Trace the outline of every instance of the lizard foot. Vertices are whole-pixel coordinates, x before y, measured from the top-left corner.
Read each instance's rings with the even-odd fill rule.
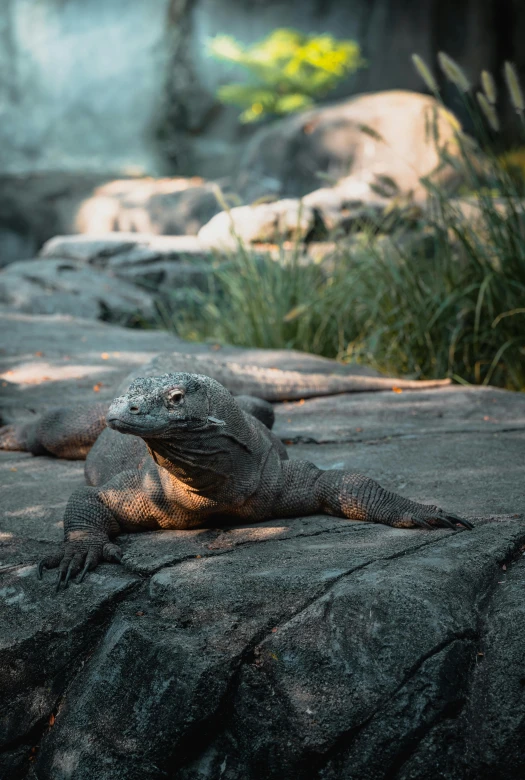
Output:
[[[24,450],[23,442],[20,440],[20,436],[18,432],[19,427],[14,425],[6,425],[4,426],[0,426],[0,450],[19,451]]]
[[[122,552],[119,546],[109,541],[108,537],[76,531],[76,538],[72,538],[73,534],[66,540],[63,550],[46,557],[39,562],[37,569],[38,578],[42,579],[44,570],[58,568],[55,592],[59,591],[62,585],[66,589],[70,581],[79,574],[78,580],[74,580],[78,585],[82,582],[87,572],[93,570],[102,561],[115,561],[120,563],[122,559]]]
[[[438,528],[447,528],[456,530],[458,526],[471,531],[474,527],[473,524],[453,513],[447,512],[436,506],[420,504],[411,501],[412,505],[409,510],[404,512],[391,523],[393,527],[404,528],[417,526],[431,530]]]

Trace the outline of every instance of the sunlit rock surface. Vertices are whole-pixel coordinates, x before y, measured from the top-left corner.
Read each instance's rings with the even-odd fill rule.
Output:
[[[523,681],[525,677],[523,599],[525,533],[524,502],[525,397],[498,390],[452,388],[432,391],[364,393],[276,405],[276,431],[288,444],[291,458],[308,458],[324,468],[347,468],[366,473],[405,496],[441,504],[473,520],[474,532],[409,531],[321,516],[244,525],[120,536],[124,565],[103,564],[83,583],[55,596],[51,572],[38,583],[34,564],[62,537],[62,513],[70,492],[82,482],[82,464],[1,452],[0,583],[0,777],[39,780],[70,778],[180,778],[191,780],[286,778],[341,780],[522,778],[525,766]],[[58,402],[109,398],[126,372],[158,351],[179,350],[233,355],[263,365],[330,371],[332,362],[295,353],[187,345],[164,333],[131,331],[90,321],[0,312],[2,327],[10,329],[9,347],[0,357],[0,411],[18,419]]]
[[[297,199],[283,199],[273,203],[236,207],[218,214],[199,230],[198,237],[203,246],[235,250],[239,245],[239,240],[244,244],[269,243],[304,239],[314,231],[316,221],[314,210]]]
[[[449,154],[455,154],[454,134],[460,127],[454,115],[443,109],[435,98],[409,91],[393,90],[360,95],[346,100],[295,114],[260,129],[252,139],[242,160],[237,187],[247,200],[271,194],[281,198],[303,196],[319,188],[322,177],[330,178],[334,184],[347,177],[362,185],[364,192],[353,200],[375,200],[376,193],[368,187],[389,191],[391,195],[402,194],[421,198],[426,194],[420,178],[428,175],[438,167],[440,160],[432,131],[434,121],[440,145],[448,145]],[[458,174],[451,165],[440,172],[441,183],[451,185],[458,183]]]
[[[158,179],[152,178],[127,179],[112,181],[98,188],[81,203],[75,216],[75,228],[80,233],[104,233],[112,231],[147,233],[162,235],[196,235],[201,227],[209,221],[221,208],[217,199],[217,186],[197,177],[189,178],[175,177]]]

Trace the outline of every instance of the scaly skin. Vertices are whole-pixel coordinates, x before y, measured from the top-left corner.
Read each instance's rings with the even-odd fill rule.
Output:
[[[214,514],[250,522],[323,513],[345,518],[381,523],[399,528],[419,527],[472,528],[470,523],[435,506],[424,506],[383,489],[373,479],[344,471],[323,471],[306,461],[289,461],[283,445],[259,419],[249,412],[264,416],[264,405],[252,399],[237,400],[216,380],[203,375],[176,373],[135,379],[126,394],[114,400],[108,411],[104,445],[99,457],[96,446],[88,456],[87,467],[91,485],[77,489],[68,502],[64,518],[65,546],[57,553],[43,560],[39,566],[40,577],[45,568],[58,568],[57,590],[80,572],[79,581],[102,560],[121,560],[120,549],[112,540],[119,532],[159,529],[189,529],[211,523]]]

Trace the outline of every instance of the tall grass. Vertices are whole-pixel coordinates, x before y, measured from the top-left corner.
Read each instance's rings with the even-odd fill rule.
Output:
[[[298,244],[292,253],[281,252],[277,259],[258,255],[242,245],[216,273],[211,291],[199,295],[184,313],[173,314],[172,325],[181,337],[222,341],[240,345],[267,347],[293,347],[332,357],[361,361],[388,372],[426,378],[449,376],[462,383],[491,384],[525,391],[525,208],[523,183],[492,150],[491,137],[498,124],[493,115],[495,94],[489,73],[482,78],[484,100],[474,100],[468,91],[470,84],[450,58],[440,58],[444,73],[457,85],[474,119],[481,145],[456,131],[457,154],[452,155],[444,145],[440,150],[441,164],[456,167],[470,198],[456,201],[432,177],[424,181],[429,195],[428,207],[416,230],[401,229],[387,237],[374,229],[338,246],[322,264],[307,263]],[[511,65],[504,71],[519,121],[523,122],[523,99]]]
[[[327,273],[327,263],[314,263],[305,260],[300,243],[296,243],[292,252],[280,247],[278,257],[271,258],[269,254],[256,253],[239,242],[237,251],[229,255],[214,273],[210,289],[205,292],[193,291],[182,307],[172,307],[169,315],[163,317],[181,338],[268,348],[293,348],[325,355],[334,356],[345,350],[352,327],[352,318],[341,312],[334,313],[332,302],[338,296],[337,287],[348,282],[346,267],[347,257],[339,259]]]

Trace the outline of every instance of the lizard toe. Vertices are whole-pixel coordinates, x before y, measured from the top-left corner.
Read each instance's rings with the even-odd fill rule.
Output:
[[[92,550],[87,554],[84,566],[79,576],[75,582],[78,584],[82,583],[88,571],[94,570],[100,561],[100,555]]]
[[[44,570],[49,569],[53,569],[58,567],[62,559],[62,555],[61,551],[56,553],[52,554],[39,561],[37,568],[37,575],[39,580],[42,580]]]
[[[109,562],[114,561],[121,563],[122,561],[122,552],[120,548],[117,544],[111,543],[106,543],[103,548],[102,554],[104,560]]]
[[[412,524],[422,528],[424,528],[428,530],[433,530],[433,526],[430,523],[423,519],[418,517],[411,517],[410,519]]]
[[[450,520],[447,517],[444,513],[439,512],[434,515],[430,515],[428,519],[433,528],[446,528],[455,530],[456,528],[455,524]]]
[[[70,579],[76,576],[82,568],[84,561],[84,555],[77,552],[73,557],[69,564],[64,582],[64,588],[67,588],[69,583]]]
[[[459,516],[449,512],[447,512],[446,515],[449,520],[453,522],[454,526],[460,525],[461,526],[468,530],[473,530],[474,526],[471,522]]]
[[[452,513],[446,512],[440,509],[429,515],[428,520],[434,527],[448,528],[452,530],[458,530],[458,526],[463,526],[465,529],[472,530],[473,526],[470,522]]]

